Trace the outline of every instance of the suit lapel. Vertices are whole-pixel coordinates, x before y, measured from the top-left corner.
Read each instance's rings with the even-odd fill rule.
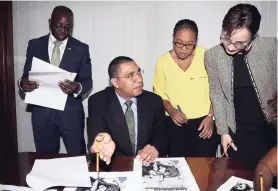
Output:
[[[224,92],[227,99],[232,102],[232,93],[233,89],[232,84],[232,57],[227,55],[224,51],[223,53],[224,50],[219,50],[218,55],[219,63],[218,67],[219,73],[221,80],[221,84]]]
[[[115,140],[116,144],[118,144],[118,147],[122,149],[126,152],[127,155],[132,156],[133,154],[131,143],[129,136],[129,133],[128,128],[124,114],[122,108],[113,88],[110,87],[108,90],[108,102],[109,100],[108,107],[108,117],[107,121],[109,124],[108,126],[111,132],[112,136]]]
[[[143,144],[147,142],[146,139],[148,139],[148,128],[147,130],[148,124],[148,120],[149,111],[148,104],[147,104],[144,96],[144,92],[142,95],[137,97],[137,107],[138,123],[137,127],[138,131],[137,142],[137,151],[138,153],[138,148],[142,148],[146,145]]]
[[[257,86],[259,86],[258,89],[263,89],[269,85],[267,84],[265,84],[264,76],[261,74],[266,74],[270,72],[266,70],[270,67],[264,67],[263,64],[269,62],[265,62],[264,58],[257,52],[256,51],[252,51],[253,48],[256,49],[256,41],[254,41],[253,44],[253,46],[249,53],[247,55],[247,59],[250,69],[252,73],[253,78]]]
[[[41,41],[41,45],[42,43],[41,47],[40,45],[41,49],[40,54],[41,58],[40,59],[48,63],[50,63],[49,55],[48,52],[49,36],[50,35],[47,35],[43,37]]]
[[[70,71],[69,69],[70,65],[67,63],[72,63],[70,62],[74,59],[71,57],[75,55],[71,53],[74,51],[75,45],[74,41],[70,35],[68,38],[68,40],[67,45],[66,45],[62,59],[61,58],[60,68],[64,69],[68,71]]]

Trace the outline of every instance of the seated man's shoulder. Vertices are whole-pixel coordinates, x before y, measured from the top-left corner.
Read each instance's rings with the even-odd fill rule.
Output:
[[[107,98],[107,93],[111,92],[113,91],[113,87],[107,86],[109,87],[107,87],[104,89],[94,93],[95,94],[93,94],[88,98],[89,102],[95,101],[99,102],[101,100],[105,100],[106,96]]]
[[[142,95],[146,98],[153,101],[157,102],[161,102],[162,100],[161,96],[158,95],[154,93],[147,90],[144,90]]]

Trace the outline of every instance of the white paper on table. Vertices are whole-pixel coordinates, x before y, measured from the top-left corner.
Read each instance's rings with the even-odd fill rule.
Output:
[[[219,191],[233,191],[233,187],[234,189],[238,188],[238,191],[240,187],[242,190],[249,191],[253,191],[253,182],[248,180],[233,176],[232,176],[223,184],[216,190]],[[277,190],[273,188],[269,191],[277,191]]]
[[[134,159],[134,171],[141,172],[142,180],[143,187],[147,190],[160,190],[158,189],[167,190],[179,190],[196,191],[200,190],[196,181],[185,159],[185,158],[178,157],[176,158],[157,158],[153,163],[147,163],[143,164],[136,159]]]
[[[85,156],[80,156],[78,157],[71,157],[51,159],[38,159],[36,160],[32,169],[30,173],[26,177],[26,181],[29,187],[30,187],[35,191],[42,191],[48,188],[57,186],[82,187],[91,187],[91,182],[88,174],[88,170],[87,161]]]
[[[105,190],[109,188],[109,190],[131,191],[142,191],[143,188],[141,182],[141,174],[137,172],[129,171],[131,172],[99,172],[99,181],[95,182],[97,177],[97,173],[95,172],[91,172],[89,173],[91,180],[91,184],[93,185],[89,188],[66,187],[63,191],[85,191],[89,190],[94,191],[100,191]]]
[[[19,186],[9,185],[4,185],[0,184],[0,191],[33,191],[31,188]]]
[[[32,61],[32,68],[29,74],[29,81],[36,81],[40,83],[39,88],[34,90],[31,92],[26,92],[25,103],[27,103],[41,106],[59,110],[63,111],[64,110],[68,95],[63,92],[58,85],[58,82],[67,79],[73,82],[76,76],[76,73],[71,73],[55,66],[34,57]]]

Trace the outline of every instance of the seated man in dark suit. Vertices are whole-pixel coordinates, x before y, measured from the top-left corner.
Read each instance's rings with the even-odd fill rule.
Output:
[[[87,132],[88,130],[88,147],[91,152],[96,152],[95,141],[96,137],[99,133],[108,140],[104,145],[102,140],[99,145],[100,157],[109,163],[112,154],[126,156],[137,156],[141,162],[151,162],[159,156],[165,156],[166,144],[165,111],[161,97],[149,91],[143,90],[143,82],[142,71],[134,61],[134,60],[128,57],[120,56],[112,60],[109,66],[108,71],[111,82],[113,86],[96,93],[89,98],[88,105]],[[103,147],[103,152],[101,151]]]

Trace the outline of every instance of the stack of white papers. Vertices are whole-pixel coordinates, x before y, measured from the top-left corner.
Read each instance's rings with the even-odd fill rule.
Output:
[[[0,183],[0,191],[34,191],[33,189],[26,187],[19,186],[9,185],[1,185]],[[47,191],[57,191],[57,189],[47,189]]]
[[[251,191],[255,190],[253,188],[253,182],[248,180],[243,179],[238,177],[232,176],[222,185],[216,190],[219,191],[231,191],[238,190]],[[273,188],[269,191],[277,191],[277,190]]]
[[[43,160],[36,160],[33,167],[31,172],[26,176],[26,181],[29,187],[36,191],[43,191],[48,188],[58,186],[78,187],[76,186],[85,187],[90,187],[91,185],[87,163],[85,155],[78,157],[72,157],[62,158]]]
[[[67,79],[73,82],[76,76],[76,73],[71,73],[48,63],[37,58],[33,57],[31,70],[29,73],[29,80],[39,82],[40,85],[39,88],[31,92],[27,92],[25,98],[25,103],[27,103],[41,106],[59,110],[63,111],[64,110],[68,95],[64,93],[58,85],[59,81],[63,81]]]

